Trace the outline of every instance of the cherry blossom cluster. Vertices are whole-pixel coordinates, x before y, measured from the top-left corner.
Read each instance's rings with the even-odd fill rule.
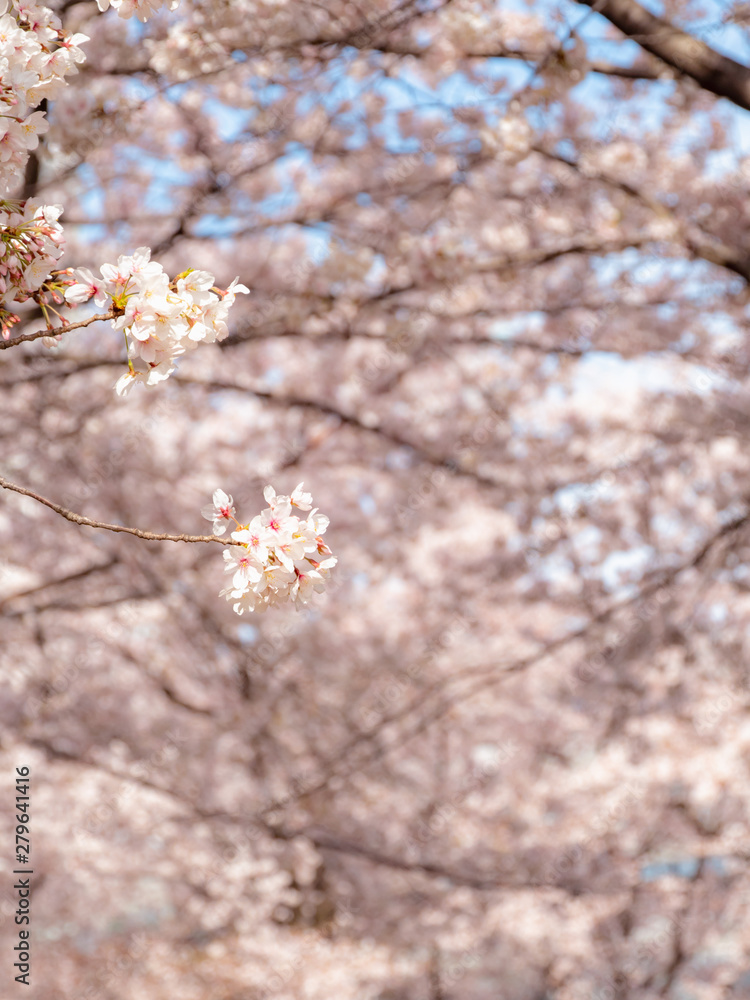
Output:
[[[41,206],[34,202],[3,201],[2,197],[19,185],[30,152],[38,147],[39,137],[50,129],[44,111],[32,109],[46,98],[55,98],[66,84],[66,77],[77,72],[77,66],[86,60],[80,45],[90,39],[83,34],[66,35],[57,16],[47,7],[32,0],[0,0],[0,333],[5,340],[19,317],[7,308],[7,303],[35,297],[43,309],[47,324],[51,328],[47,297],[39,291],[43,285],[57,303],[62,302],[61,288],[48,280],[52,267],[62,254],[63,232],[57,221],[62,211],[61,206]],[[142,20],[161,6],[161,0],[112,0],[111,4],[123,18],[136,14]],[[101,11],[110,6],[110,0],[97,0]],[[169,0],[170,9],[174,9],[180,0]]]
[[[86,59],[79,46],[89,38],[82,34],[66,36],[57,17],[50,9],[31,0],[0,0],[0,195],[8,193],[20,179],[29,151],[37,147],[39,138],[49,127],[43,112],[31,110],[45,98],[54,98],[65,84],[65,77],[77,72],[77,65]]]
[[[44,112],[31,110],[44,99],[56,97],[67,82],[65,78],[77,72],[77,64],[85,62],[85,55],[80,46],[90,38],[83,33],[66,35],[56,14],[49,8],[32,0],[0,0],[0,196],[7,194],[20,182],[29,152],[38,146],[40,134],[44,134],[49,128]],[[137,17],[144,22],[166,3],[171,11],[178,6],[180,0],[97,0],[100,11],[105,11],[111,6],[123,18]]]
[[[176,359],[202,342],[211,343],[224,339],[228,332],[226,317],[238,293],[248,293],[249,289],[235,279],[226,290],[215,288],[213,275],[203,270],[186,270],[171,282],[159,263],[150,260],[150,248],[141,246],[131,256],[121,255],[115,264],[102,264],[99,279],[86,267],[69,270],[71,281],[64,294],[69,304],[81,304],[93,299],[96,305],[109,308],[113,315],[113,327],[124,331],[128,355],[128,369],[115,384],[117,394],[124,395],[138,381],[150,386],[164,380],[174,371]]]
[[[170,11],[177,9],[180,0],[97,0],[99,10],[103,12],[111,7],[116,10],[119,16],[128,19],[134,15],[140,20],[145,23],[148,19],[152,15],[166,3]]]
[[[232,585],[219,594],[234,602],[233,610],[240,615],[247,611],[264,611],[270,606],[277,606],[292,601],[298,609],[308,603],[314,592],[323,592],[330,570],[338,563],[321,537],[325,532],[330,520],[311,508],[312,498],[299,483],[290,496],[277,495],[271,485],[265,487],[264,497],[269,506],[245,525],[236,520],[232,497],[219,489],[213,493],[213,503],[201,509],[202,516],[213,522],[214,535],[223,535],[231,523],[237,525],[230,538],[242,544],[224,549],[225,570],[232,575]],[[303,521],[293,510],[309,512]]]
[[[62,294],[48,280],[52,268],[62,254],[63,232],[57,220],[62,211],[62,205],[41,205],[35,201],[13,202],[0,199],[0,302],[24,301],[35,295],[46,314],[47,306],[43,298],[37,295],[44,284],[58,302],[62,302]],[[10,328],[19,318],[0,304],[0,331],[4,339],[8,339]]]

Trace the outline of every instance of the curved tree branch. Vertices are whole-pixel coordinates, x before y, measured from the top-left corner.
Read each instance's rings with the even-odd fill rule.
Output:
[[[663,19],[652,14],[633,0],[576,0],[581,4],[596,8],[599,13],[644,49],[678,71],[690,77],[704,89],[721,97],[725,97],[743,109],[750,110],[750,68],[716,51],[702,41]]]
[[[27,334],[5,341],[0,339],[0,350],[16,346],[22,343],[29,342],[45,337],[53,337],[70,331],[89,326],[98,321],[105,321],[114,319],[117,315],[116,310],[112,309],[108,312],[103,314],[97,314],[85,320],[52,329],[45,329]]]
[[[240,545],[243,543],[214,536],[179,534],[155,533],[120,525],[116,525],[98,521],[73,512],[51,501],[32,491],[12,483],[0,476],[0,487],[31,498],[48,507],[66,519],[77,524],[122,533],[127,533],[148,540],[198,543],[203,542],[213,542],[223,545]]]

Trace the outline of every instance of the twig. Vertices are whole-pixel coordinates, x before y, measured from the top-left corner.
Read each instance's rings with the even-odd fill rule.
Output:
[[[10,348],[22,343],[36,340],[45,337],[53,337],[77,329],[88,326],[98,321],[105,321],[114,319],[118,313],[111,309],[108,313],[95,315],[85,320],[52,329],[53,330],[46,329],[23,335],[7,341],[0,339],[0,350]]]
[[[97,521],[71,511],[51,501],[32,491],[12,483],[0,477],[0,487],[13,491],[21,495],[27,496],[48,507],[66,519],[77,524],[122,533],[127,533],[146,540],[161,541],[187,542],[191,543],[212,542],[224,545],[241,545],[242,543],[229,539],[225,539],[212,535],[199,535],[156,533],[134,528]]]

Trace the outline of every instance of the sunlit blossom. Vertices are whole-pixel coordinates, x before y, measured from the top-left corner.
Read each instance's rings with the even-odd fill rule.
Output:
[[[300,509],[313,499],[299,483],[290,497],[277,494],[270,485],[265,488],[264,497],[270,505],[247,524],[232,532],[232,540],[241,544],[224,551],[225,571],[232,573],[232,585],[219,594],[232,602],[234,611],[239,614],[249,611],[264,611],[267,607],[292,602],[299,608],[308,602],[313,594],[324,590],[330,571],[338,562],[320,537],[328,527],[328,519],[313,509],[304,521],[290,511],[293,505]],[[212,504],[202,508],[202,515],[214,523],[214,533],[221,534],[225,528],[221,521],[234,517],[233,499],[221,490],[215,490]]]

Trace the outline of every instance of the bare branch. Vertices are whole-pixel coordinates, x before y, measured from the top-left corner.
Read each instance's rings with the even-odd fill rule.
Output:
[[[224,545],[241,545],[242,543],[214,536],[179,534],[155,533],[134,528],[97,521],[71,511],[32,491],[12,483],[0,476],[0,487],[31,498],[46,506],[68,520],[77,524],[115,532],[131,534],[143,539],[153,541],[167,541],[197,543],[212,542]]]
[[[704,89],[721,97],[727,98],[740,107],[750,111],[750,68],[716,51],[705,43],[667,21],[652,14],[633,0],[577,0],[583,5],[593,7],[626,35],[668,65],[690,77]]]
[[[52,337],[66,333],[71,331],[89,326],[98,321],[106,321],[114,319],[118,313],[111,309],[108,313],[95,315],[85,320],[52,329],[53,330],[46,329],[23,335],[7,341],[0,340],[0,350],[16,346],[22,343],[34,341],[46,337]]]

